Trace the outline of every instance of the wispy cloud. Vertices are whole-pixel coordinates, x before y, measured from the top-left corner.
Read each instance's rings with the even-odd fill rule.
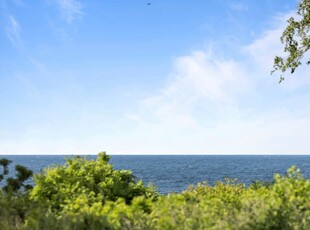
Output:
[[[237,3],[238,2],[234,2],[229,5],[230,9],[234,10],[235,11],[246,11],[248,10],[248,6],[239,2]]]
[[[15,48],[20,49],[21,49],[22,45],[20,34],[21,32],[21,28],[18,22],[13,15],[11,15],[8,17],[8,21],[6,29],[7,33],[7,35],[10,41]]]
[[[280,38],[289,18],[295,14],[289,13],[287,14],[282,14],[275,17],[273,22],[274,28],[264,31],[262,35],[250,44],[243,47],[243,51],[247,54],[251,55],[251,58],[258,64],[261,69],[271,69],[273,64],[273,60],[275,55],[279,55],[283,54],[283,48],[280,41]]]
[[[233,60],[229,60],[218,57],[211,51],[197,51],[188,56],[180,57],[175,61],[174,69],[166,86],[154,97],[147,98],[141,102],[141,107],[143,111],[148,113],[148,116],[154,116],[161,120],[166,119],[173,123],[178,123],[178,125],[188,127],[199,127],[199,118],[202,113],[206,113],[210,117],[229,109],[231,105],[235,103],[240,95],[249,90],[250,86],[247,80],[245,70],[241,64]]]
[[[26,3],[22,0],[12,0],[15,5],[20,6],[24,6],[25,4]]]
[[[75,0],[55,0],[56,4],[57,3],[61,10],[63,15],[68,23],[71,23],[74,19],[78,18],[83,14],[82,7],[81,3]]]
[[[140,151],[149,152],[184,153],[194,152],[199,153],[286,153],[309,153],[308,141],[310,122],[308,115],[310,103],[307,94],[303,90],[293,95],[287,89],[298,90],[302,87],[307,87],[310,77],[306,68],[301,68],[294,79],[289,79],[278,86],[277,77],[270,77],[274,55],[281,51],[281,45],[279,39],[284,28],[287,15],[282,15],[282,20],[276,19],[277,26],[264,32],[261,37],[255,40],[250,44],[243,47],[238,55],[243,55],[243,59],[223,58],[211,49],[196,51],[189,55],[180,57],[175,60],[172,72],[166,84],[157,94],[141,101],[139,112],[130,114],[129,119],[136,124],[135,128],[130,130],[130,139],[125,143],[132,147],[132,151],[139,149],[142,142],[151,148]],[[113,151],[117,151],[117,145],[115,144]]]
[[[296,17],[296,15],[291,12],[291,13],[279,15],[274,19],[275,27],[276,28],[265,31],[260,38],[257,39],[249,45],[246,46],[242,49],[245,54],[249,56],[249,58],[260,70],[263,74],[270,75],[273,66],[274,58],[276,55],[285,57],[287,55],[283,52],[284,46],[280,41],[280,38],[289,18],[293,16]],[[295,90],[306,85],[310,84],[310,81],[308,69],[304,68],[302,66],[297,69],[293,76],[289,73],[285,73],[282,75],[286,78],[285,82],[280,86],[287,90]],[[280,73],[273,73],[274,78],[278,78]],[[310,55],[306,54],[304,58],[307,60]]]

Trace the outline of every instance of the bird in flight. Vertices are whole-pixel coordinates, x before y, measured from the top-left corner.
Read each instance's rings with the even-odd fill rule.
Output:
[[[151,5],[150,1],[148,4],[147,2],[147,6]]]

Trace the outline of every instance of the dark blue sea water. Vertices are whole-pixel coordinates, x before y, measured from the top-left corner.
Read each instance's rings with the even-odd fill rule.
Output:
[[[206,181],[212,185],[217,181],[223,181],[225,177],[232,178],[236,178],[241,182],[247,185],[256,180],[272,181],[274,173],[285,174],[287,169],[292,165],[296,165],[301,171],[305,178],[310,178],[310,155],[270,155],[266,156],[260,155],[112,155],[109,163],[113,164],[115,169],[131,169],[138,179],[142,179],[145,184],[152,183],[160,193],[181,192],[189,186]],[[0,158],[6,158],[12,160],[11,172],[13,168],[13,164],[19,164],[28,167],[36,173],[40,172],[43,168],[54,165],[65,164],[65,158],[74,156],[44,155],[11,155],[7,156],[0,156]],[[95,159],[97,156],[85,156],[90,159]]]

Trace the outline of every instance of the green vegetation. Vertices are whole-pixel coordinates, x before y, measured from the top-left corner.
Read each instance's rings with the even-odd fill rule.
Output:
[[[310,229],[310,180],[303,178],[297,167],[291,167],[285,176],[275,175],[273,183],[267,183],[256,182],[247,187],[235,180],[227,180],[223,182],[219,182],[214,186],[210,186],[206,183],[191,186],[186,190],[178,194],[159,195],[151,186],[144,186],[141,181],[137,181],[130,171],[124,170],[114,170],[109,163],[109,158],[104,152],[99,154],[97,160],[87,160],[79,157],[67,160],[66,165],[46,169],[41,173],[34,176],[35,184],[34,188],[24,185],[25,178],[29,178],[29,170],[26,169],[22,171],[16,166],[17,173],[15,178],[10,178],[17,181],[19,186],[11,185],[8,178],[5,189],[0,190],[0,229],[63,229],[154,229]],[[3,168],[2,180],[8,173],[7,165],[11,163],[2,159],[0,162]]]
[[[294,73],[295,69],[302,64],[301,60],[306,52],[310,49],[310,0],[301,0],[298,5],[297,14],[298,15],[296,18],[292,17],[288,20],[288,24],[281,37],[281,41],[284,45],[284,51],[287,55],[286,57],[282,57],[276,56],[274,62],[274,69],[272,72],[276,71],[285,72],[289,69],[291,73]],[[284,77],[280,76],[280,82],[284,80]],[[306,61],[309,66],[310,60]]]

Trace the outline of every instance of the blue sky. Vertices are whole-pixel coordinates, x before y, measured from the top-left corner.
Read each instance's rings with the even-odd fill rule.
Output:
[[[143,1],[115,0],[111,1],[101,0],[45,0],[41,1],[1,0],[0,8],[0,154],[94,154],[103,150],[110,154],[309,154],[310,118],[310,75],[309,67],[303,66],[297,70],[293,76],[287,75],[284,83],[278,84],[279,75],[270,76],[274,55],[283,53],[279,38],[289,17],[294,15],[298,1],[250,0],[215,0],[211,1],[163,0]]]

